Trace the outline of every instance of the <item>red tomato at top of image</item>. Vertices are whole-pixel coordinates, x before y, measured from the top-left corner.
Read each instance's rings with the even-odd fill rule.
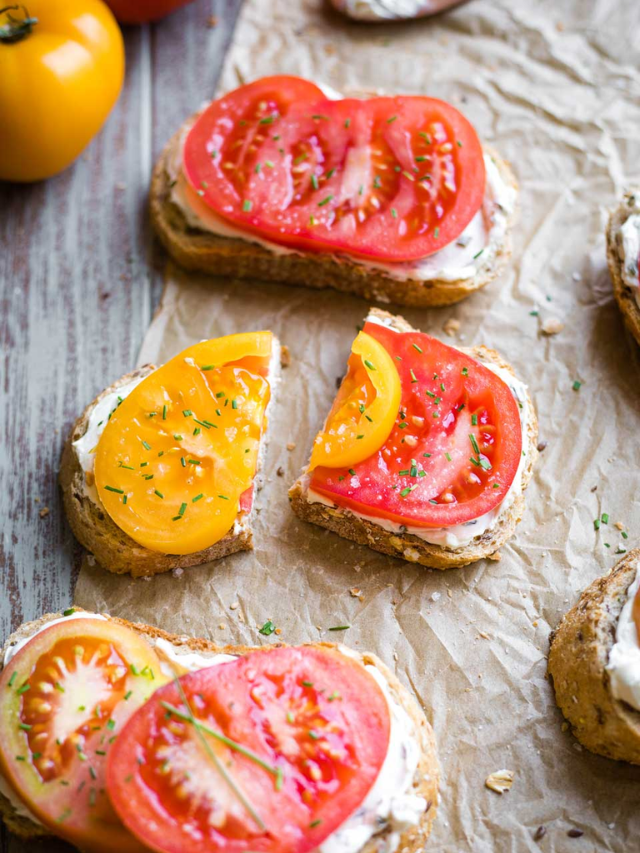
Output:
[[[388,519],[400,524],[427,527],[447,527],[468,522],[492,510],[502,502],[517,472],[522,452],[522,437],[519,405],[507,384],[491,370],[464,353],[420,332],[398,333],[377,323],[367,322],[363,330],[378,340],[392,356],[401,380],[402,396],[396,423],[385,443],[367,459],[349,469],[320,467],[313,471],[310,488],[335,502],[365,515]]]
[[[168,853],[305,853],[315,849],[360,806],[377,777],[387,753],[390,734],[389,708],[381,688],[363,666],[332,649],[304,647],[268,649],[186,675],[156,692],[143,709],[132,717],[110,754],[106,782],[112,803],[126,826],[152,850]]]
[[[472,126],[457,109],[435,98],[408,96],[328,100],[316,85],[295,77],[274,76],[243,86],[212,103],[198,118],[186,139],[182,161],[189,184],[215,213],[246,230],[278,243],[305,250],[342,253],[391,262],[416,260],[432,254],[456,239],[482,206],[486,179],[482,147]]]
[[[119,22],[123,24],[142,24],[157,21],[179,8],[184,6],[194,0],[105,0]]]

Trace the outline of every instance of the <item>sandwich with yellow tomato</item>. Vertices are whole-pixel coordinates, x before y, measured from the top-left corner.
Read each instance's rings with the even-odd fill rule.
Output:
[[[176,261],[187,269],[204,271],[212,275],[273,281],[317,288],[329,287],[380,301],[420,306],[453,304],[496,279],[510,257],[510,236],[516,211],[517,185],[509,165],[481,143],[472,124],[452,105],[425,95],[352,98],[298,77],[277,75],[258,79],[218,98],[181,127],[166,147],[154,170],[150,194],[151,218],[158,235]]]
[[[403,318],[373,308],[352,347],[348,369],[323,428],[317,434],[308,466],[289,492],[293,510],[298,516],[383,553],[440,570],[462,566],[486,557],[497,558],[498,549],[512,536],[524,510],[524,492],[530,480],[537,453],[537,417],[526,387],[498,353],[483,346],[458,350],[412,328]]]
[[[232,335],[198,343],[181,352],[159,368],[149,364],[122,377],[102,393],[86,409],[71,430],[63,452],[60,475],[65,511],[77,539],[91,552],[100,565],[111,572],[146,576],[180,567],[193,566],[252,547],[251,521],[258,474],[265,446],[269,409],[279,376],[281,348],[276,336],[267,331]]]
[[[218,646],[206,640],[175,636],[153,627],[72,609],[25,624],[9,638],[0,654],[0,813],[10,829],[25,838],[57,836],[90,853],[185,853],[330,853],[373,853],[377,851],[416,853],[424,847],[437,810],[439,769],[433,732],[417,702],[377,656],[327,642],[297,646]]]

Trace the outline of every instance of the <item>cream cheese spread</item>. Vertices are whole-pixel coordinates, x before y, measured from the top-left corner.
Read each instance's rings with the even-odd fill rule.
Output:
[[[612,693],[615,698],[628,704],[640,712],[640,645],[635,622],[633,618],[633,610],[634,600],[640,584],[640,574],[636,565],[636,577],[627,590],[626,600],[619,617],[616,629],[615,642],[611,649],[606,669],[609,674]]]
[[[640,253],[640,209],[639,212],[631,215],[620,228],[621,248],[622,255],[621,260],[621,270],[624,283],[634,294],[636,302],[640,308],[640,275],[639,271]]]
[[[484,366],[498,376],[508,385],[518,404],[522,436],[522,445],[523,451],[516,474],[504,498],[496,507],[485,514],[462,524],[441,528],[429,528],[407,525],[401,525],[389,519],[363,514],[350,509],[344,511],[378,526],[389,532],[413,535],[428,543],[454,549],[466,546],[476,538],[493,529],[501,518],[509,509],[518,495],[523,492],[522,481],[527,462],[526,451],[528,444],[528,429],[531,419],[531,413],[528,399],[527,386],[506,369],[487,361],[481,361]],[[331,500],[309,488],[310,477],[306,476],[305,481],[307,502],[320,503],[332,508],[337,508]],[[377,315],[372,315],[367,318],[367,322],[376,322],[393,329],[389,323],[385,323]]]
[[[392,695],[387,681],[375,666],[366,664],[365,668],[380,686],[389,707],[391,723],[389,743],[386,756],[377,778],[363,802],[353,814],[319,846],[317,853],[357,853],[373,836],[390,830],[389,835],[377,846],[377,853],[392,853],[398,845],[401,833],[418,824],[427,807],[427,801],[413,793],[413,782],[420,758],[420,748],[414,726],[408,714]],[[182,652],[170,642],[160,638],[150,641],[159,654],[163,671],[168,675],[173,675],[172,662],[190,671],[195,671],[235,660],[236,656],[227,654],[207,655],[189,651]],[[72,619],[87,618],[105,620],[105,616],[88,612],[78,612],[44,624],[28,638],[21,640],[6,651],[4,661],[5,666],[18,651],[37,634],[54,624]],[[6,780],[0,774],[0,791],[11,803],[18,813],[41,825],[37,818],[27,809]],[[359,655],[340,645],[340,652],[346,656],[360,659]]]
[[[333,0],[334,6],[354,20],[370,22],[380,21],[401,20],[437,13],[461,2],[461,0]]]
[[[410,280],[423,281],[431,280],[448,281],[468,280],[474,277],[483,266],[493,261],[504,243],[510,216],[515,208],[517,191],[503,179],[497,166],[489,154],[485,154],[486,187],[483,205],[457,239],[430,256],[414,261],[393,263],[343,255],[331,255],[334,260],[341,263],[349,263],[381,271],[395,280],[406,281]],[[247,232],[218,216],[190,186],[182,168],[184,142],[190,128],[185,126],[180,140],[167,164],[167,176],[171,187],[169,200],[180,209],[189,227],[222,237],[245,240],[261,246],[276,255],[300,254],[295,250]]]

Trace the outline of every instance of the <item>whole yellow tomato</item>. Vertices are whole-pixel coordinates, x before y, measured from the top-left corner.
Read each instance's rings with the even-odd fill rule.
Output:
[[[83,150],[101,128],[119,95],[124,77],[124,48],[122,36],[114,17],[102,0],[26,0],[27,6],[12,6],[0,12],[0,180],[29,182],[47,178],[66,168]]]

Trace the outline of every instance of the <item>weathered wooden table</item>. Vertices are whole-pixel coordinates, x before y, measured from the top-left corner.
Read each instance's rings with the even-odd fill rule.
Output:
[[[2,570],[2,596],[0,600],[0,634],[3,638],[21,622],[69,605],[81,554],[64,519],[56,478],[63,439],[73,420],[97,392],[130,369],[161,293],[161,252],[151,237],[146,209],[148,185],[153,162],[178,125],[204,101],[212,96],[242,0],[198,0],[155,26],[125,29],[127,68],[125,87],[107,125],[77,162],[57,178],[32,186],[0,185],[0,338],[3,355],[0,364],[0,563]],[[1,830],[0,849],[5,853],[71,850],[65,844],[25,843]]]

